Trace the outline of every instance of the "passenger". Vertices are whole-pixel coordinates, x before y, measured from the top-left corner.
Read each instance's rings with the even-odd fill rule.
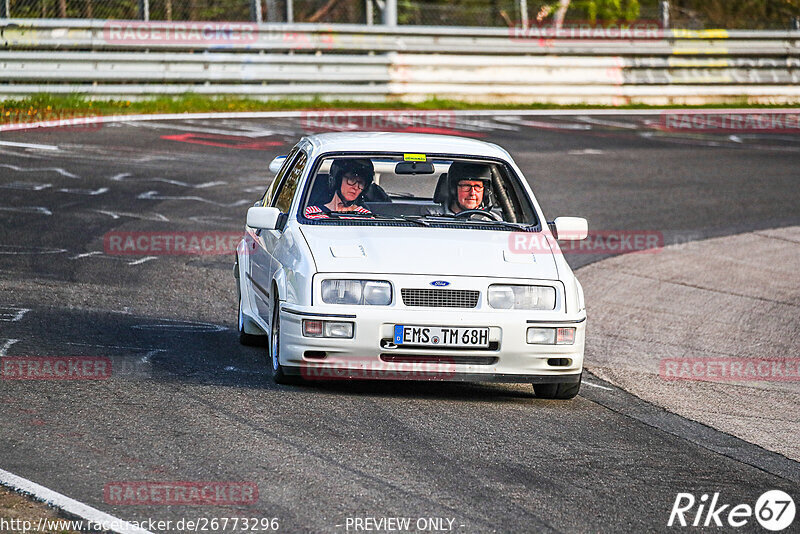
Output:
[[[373,182],[374,168],[370,159],[338,159],[333,162],[330,169],[328,180],[329,191],[332,192],[332,198],[327,204],[307,206],[304,211],[304,216],[309,219],[317,219],[328,218],[331,212],[342,213],[353,212],[363,214],[372,213],[363,204],[364,193]]]
[[[466,210],[485,209],[484,202],[485,195],[491,186],[491,174],[487,165],[463,162],[454,162],[450,167],[448,173],[448,194],[449,203],[445,208],[445,213],[454,215]]]

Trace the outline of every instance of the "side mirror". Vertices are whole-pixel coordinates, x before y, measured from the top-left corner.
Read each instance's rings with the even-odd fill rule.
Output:
[[[252,207],[248,209],[246,220],[246,225],[252,228],[266,230],[276,230],[278,220],[281,213],[279,209],[275,207]]]
[[[584,240],[588,235],[588,223],[585,218],[573,217],[558,217],[552,222],[555,229],[555,236],[557,240],[571,241]]]
[[[274,158],[269,165],[269,171],[273,173],[273,174],[277,174],[287,157],[287,155],[281,155]]]

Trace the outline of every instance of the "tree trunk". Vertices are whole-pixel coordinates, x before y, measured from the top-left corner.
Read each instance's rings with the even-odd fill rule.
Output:
[[[555,16],[554,23],[556,28],[560,29],[563,25],[566,13],[569,7],[571,0],[559,0],[559,6]]]

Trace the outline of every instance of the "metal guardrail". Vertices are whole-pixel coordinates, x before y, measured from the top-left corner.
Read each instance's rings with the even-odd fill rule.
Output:
[[[145,23],[136,21],[60,20],[0,20],[0,95],[20,95],[32,92],[83,92],[97,95],[134,97],[150,94],[236,94],[256,97],[293,96],[324,96],[414,100],[437,96],[483,100],[612,103],[635,101],[657,103],[728,100],[735,97],[751,97],[759,101],[790,103],[800,101],[800,31],[648,30],[571,29],[560,34],[543,28],[502,30],[482,28],[422,27],[393,28],[345,25],[215,23]]]

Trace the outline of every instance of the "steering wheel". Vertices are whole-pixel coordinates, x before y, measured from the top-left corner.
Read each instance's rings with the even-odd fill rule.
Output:
[[[457,219],[462,218],[470,218],[474,215],[475,216],[482,216],[488,219],[496,221],[500,221],[504,220],[497,214],[489,211],[487,211],[476,209],[468,209],[460,212],[453,217]]]

